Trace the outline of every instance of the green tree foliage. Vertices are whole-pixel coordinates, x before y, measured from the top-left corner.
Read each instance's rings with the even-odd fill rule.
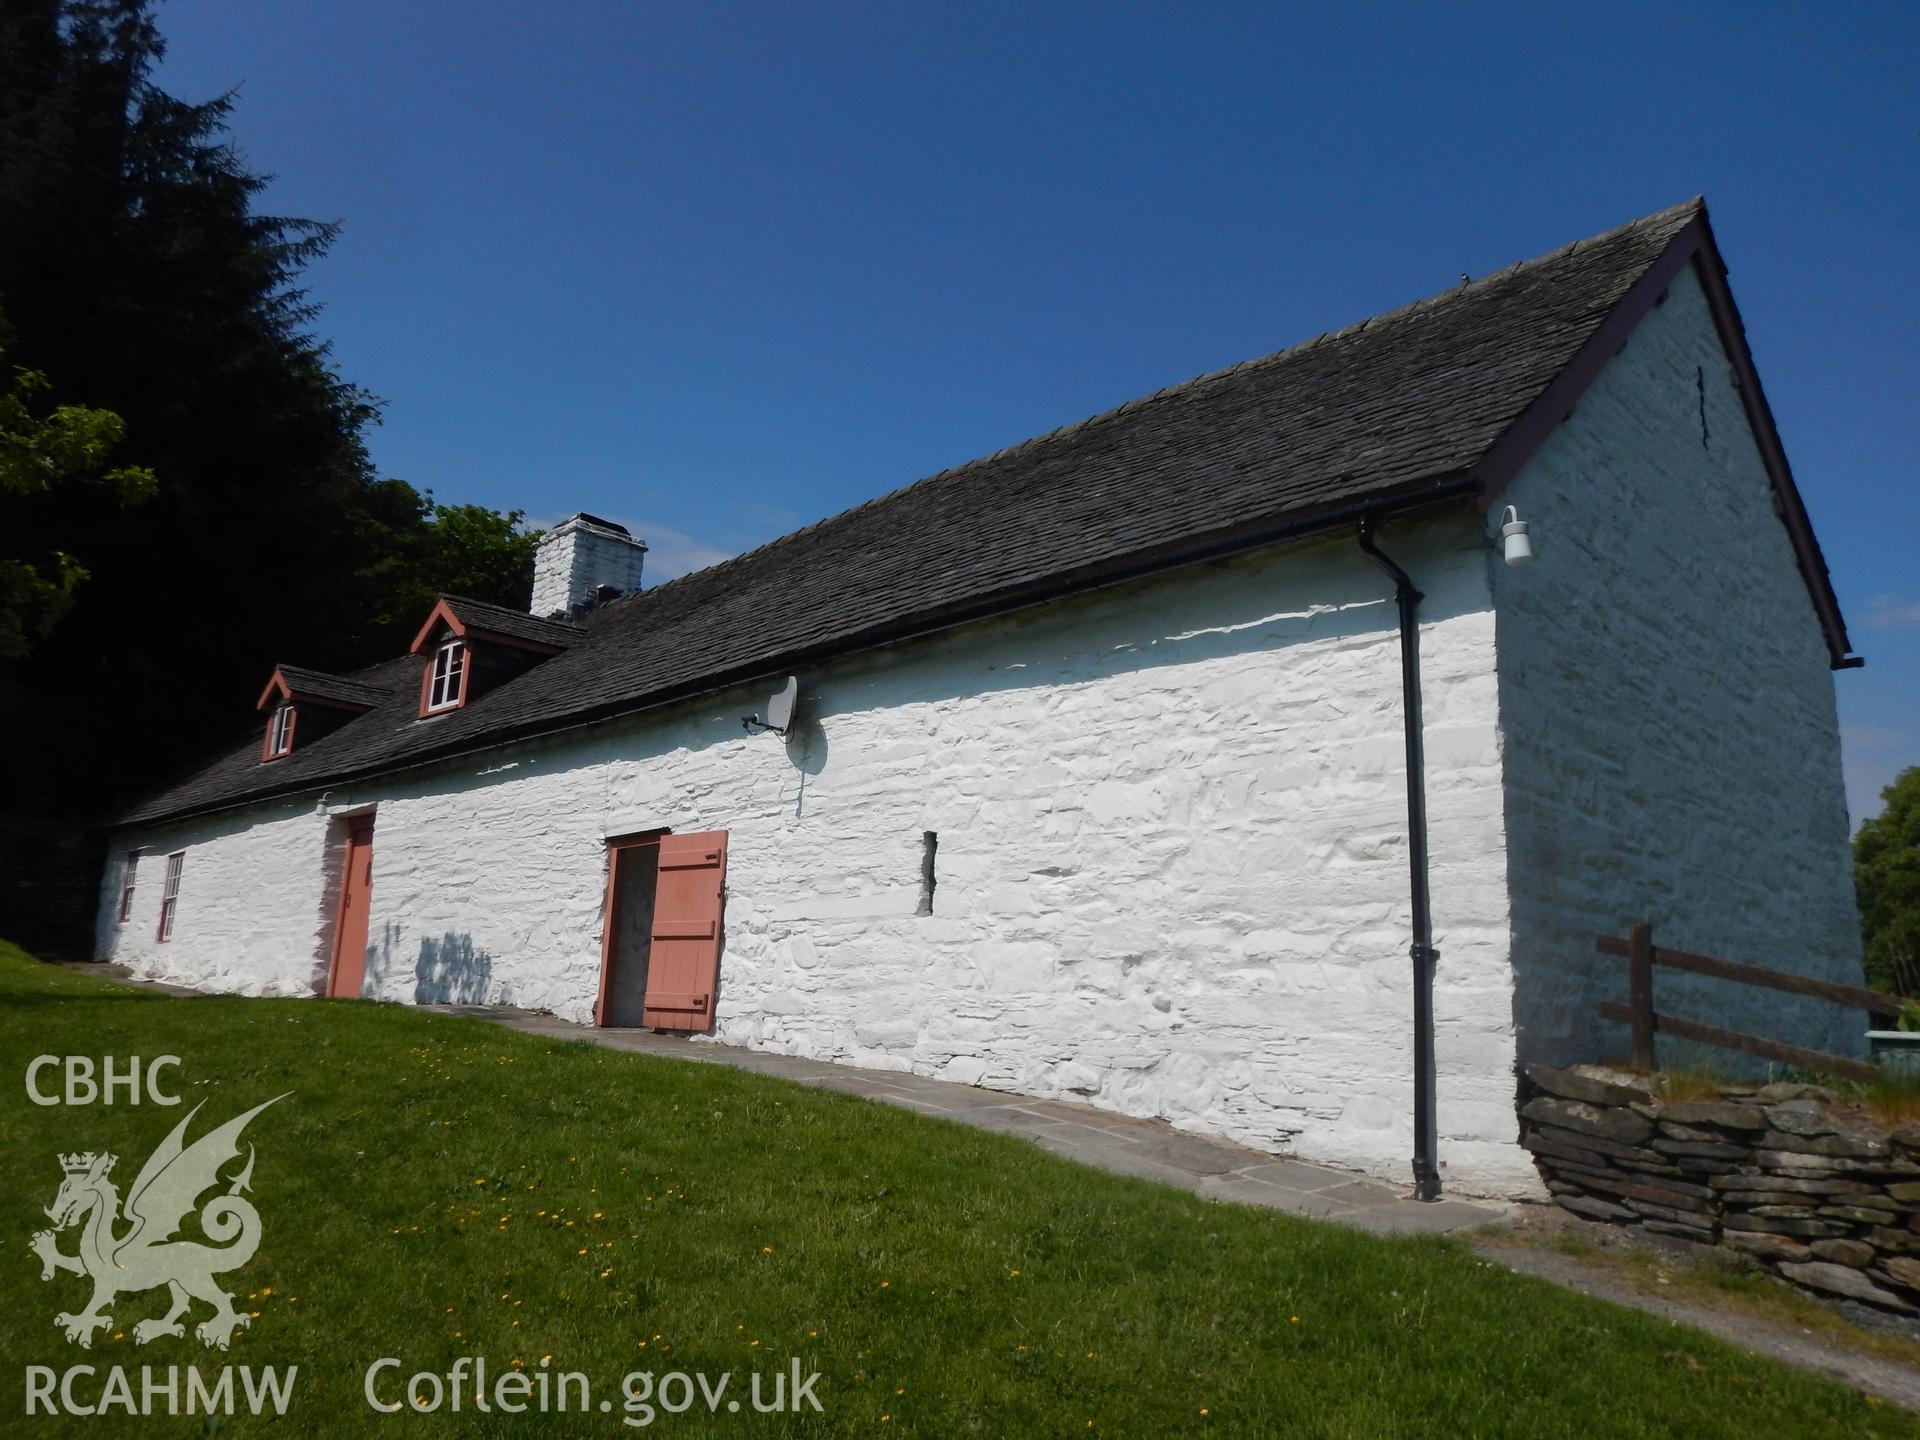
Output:
[[[509,515],[435,504],[405,483],[375,479],[361,435],[378,418],[376,401],[336,373],[300,276],[335,238],[334,225],[255,213],[268,180],[247,170],[228,134],[233,95],[193,104],[163,93],[149,78],[164,49],[147,0],[0,0],[0,297],[11,359],[52,383],[32,398],[59,413],[112,412],[125,426],[114,461],[158,477],[153,499],[135,508],[104,507],[86,485],[60,485],[42,494],[6,553],[66,556],[41,574],[55,587],[86,571],[59,624],[26,658],[0,662],[0,719],[10,754],[30,753],[28,806],[97,814],[251,724],[254,695],[276,661],[347,670],[394,652],[423,614],[421,595],[461,587],[502,603],[524,604],[531,579],[530,542]]]
[[[519,608],[529,602],[534,552],[542,532],[523,529],[523,511],[502,512],[475,505],[443,505],[404,481],[390,478],[373,486],[366,520],[379,534],[360,550],[369,559],[350,580],[365,598],[360,610],[366,632],[366,649],[383,655],[406,648],[439,593],[455,594]]]
[[[1854,840],[1855,884],[1861,914],[1866,973],[1871,987],[1920,998],[1920,766],[1907,768],[1883,792],[1883,813],[1863,823]]]
[[[152,470],[139,466],[106,467],[124,437],[124,423],[113,412],[74,405],[54,406],[48,414],[37,414],[36,399],[51,387],[45,375],[36,371],[16,370],[10,387],[0,389],[0,658],[19,659],[48,634],[71,607],[87,572],[73,556],[59,549],[15,550],[36,533],[30,518],[37,501],[63,485],[90,485],[114,504],[137,503],[151,497],[156,484]],[[4,351],[0,351],[0,376],[5,374]]]

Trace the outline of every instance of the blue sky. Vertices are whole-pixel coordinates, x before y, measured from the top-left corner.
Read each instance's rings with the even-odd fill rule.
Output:
[[[1282,347],[1701,192],[1707,195],[1758,364],[1867,669],[1837,677],[1855,820],[1901,766],[1920,762],[1920,367],[1916,362],[1920,188],[1920,7],[1658,6],[1567,7],[809,6],[434,3],[430,0],[173,0],[159,15],[172,49],[160,81],[190,99],[239,86],[236,141],[253,167],[276,174],[274,209],[345,223],[337,250],[310,275],[341,372],[388,402],[372,451],[384,474],[547,521],[579,508],[623,519],[649,540],[658,578],[704,564],[934,471],[1198,373]]]

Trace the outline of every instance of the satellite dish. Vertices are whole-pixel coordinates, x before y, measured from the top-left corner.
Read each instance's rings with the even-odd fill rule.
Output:
[[[790,730],[795,715],[798,691],[797,677],[789,676],[768,701],[767,727],[783,735]]]
[[[777,691],[769,698],[765,720],[757,715],[744,717],[743,724],[749,732],[771,731],[784,737],[791,732],[797,707],[798,689],[797,676],[788,676]]]

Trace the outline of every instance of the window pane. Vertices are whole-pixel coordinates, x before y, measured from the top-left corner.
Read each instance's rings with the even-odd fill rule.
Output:
[[[172,930],[184,859],[184,852],[175,852],[167,857],[167,864],[157,937],[161,942],[170,939]]]
[[[447,708],[459,703],[461,692],[461,679],[464,668],[464,643],[454,639],[444,644],[435,652],[433,673],[429,693],[429,709]]]

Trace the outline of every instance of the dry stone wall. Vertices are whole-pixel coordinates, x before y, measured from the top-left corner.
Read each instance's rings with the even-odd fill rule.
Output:
[[[1577,1216],[1745,1252],[1801,1287],[1904,1314],[1920,1314],[1920,1125],[1891,1128],[1821,1086],[1783,1083],[1725,1087],[1712,1099],[1663,1099],[1646,1076],[1584,1064],[1565,1070],[1528,1064],[1522,1085],[1523,1138],[1556,1202]]]

